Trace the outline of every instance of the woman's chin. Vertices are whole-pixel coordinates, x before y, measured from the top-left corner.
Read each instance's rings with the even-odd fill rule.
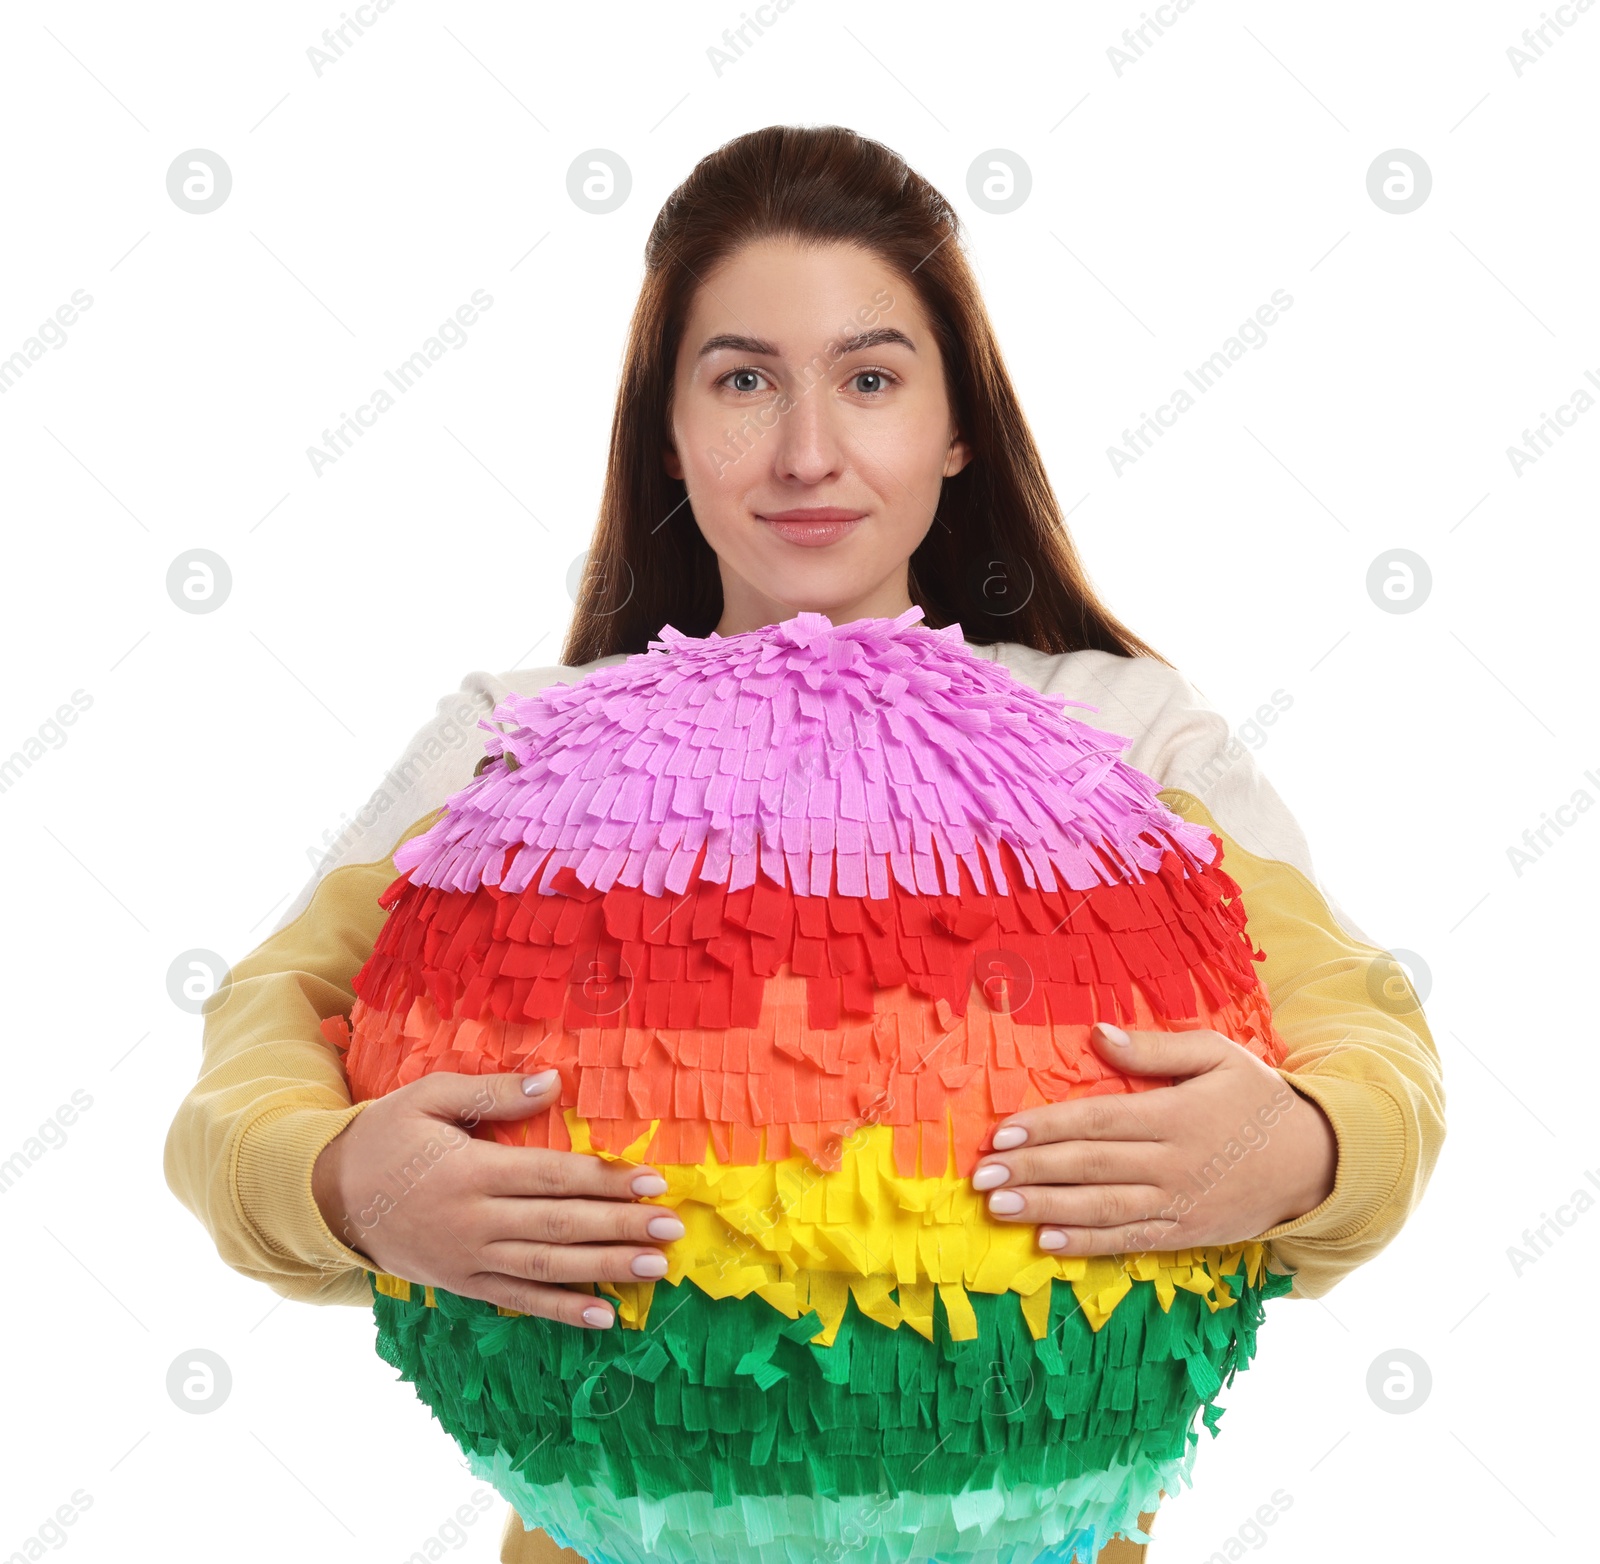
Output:
[[[854,619],[890,619],[911,604],[904,581],[891,582],[863,591],[860,574],[838,573],[837,579],[795,581],[798,571],[785,579],[754,586],[754,592],[723,592],[723,623],[717,627],[724,636],[781,622],[801,614],[820,614],[836,624],[846,624]]]

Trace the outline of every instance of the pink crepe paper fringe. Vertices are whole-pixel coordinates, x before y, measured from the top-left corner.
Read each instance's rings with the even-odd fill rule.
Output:
[[[1211,862],[1213,838],[1160,804],[1156,782],[1120,758],[1129,740],[1068,715],[1065,706],[1098,707],[1037,691],[966,646],[958,624],[938,631],[915,623],[923,611],[915,605],[894,618],[865,618],[837,626],[816,612],[736,635],[694,638],[666,625],[644,653],[528,695],[510,694],[478,725],[489,731],[487,753],[498,760],[449,799],[442,819],[396,851],[394,865],[414,883],[469,892],[485,882],[520,893],[542,867],[540,891],[566,866],[595,890],[639,886],[651,895],[683,892],[704,844],[700,878],[738,891],[762,873],[798,895],[888,896],[888,873],[912,895],[958,894],[958,862],[1009,895],[997,844],[1009,843],[1029,887],[1082,889],[1115,881],[1102,852],[1132,881],[1157,872],[1169,843]]]

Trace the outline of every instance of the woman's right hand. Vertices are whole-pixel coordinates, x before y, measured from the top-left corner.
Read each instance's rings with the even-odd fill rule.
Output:
[[[671,1209],[647,1204],[638,1197],[663,1194],[668,1185],[656,1170],[587,1154],[505,1145],[469,1133],[480,1119],[511,1120],[549,1109],[560,1097],[558,1073],[474,1075],[432,1072],[371,1102],[321,1151],[312,1172],[312,1192],[332,1232],[389,1274],[533,1315],[589,1328],[608,1328],[615,1316],[609,1299],[558,1284],[654,1280],[668,1269],[659,1243],[683,1236],[683,1224]]]

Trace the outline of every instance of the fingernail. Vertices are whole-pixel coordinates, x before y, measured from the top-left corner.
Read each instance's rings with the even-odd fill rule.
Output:
[[[634,1274],[643,1277],[662,1277],[670,1266],[667,1257],[659,1253],[647,1253],[634,1257],[631,1268]]]
[[[1127,1032],[1119,1027],[1107,1023],[1101,1022],[1096,1024],[1098,1030],[1105,1039],[1114,1045],[1120,1047],[1128,1047],[1130,1039]]]
[[[992,1138],[993,1147],[997,1150],[1007,1150],[1023,1144],[1027,1138],[1027,1129],[1020,1126],[1005,1126],[995,1131]]]
[[[651,1219],[647,1225],[647,1231],[652,1237],[671,1240],[683,1237],[685,1233],[685,1226],[678,1217],[671,1215],[663,1215]]]
[[[590,1325],[598,1327],[609,1327],[613,1319],[612,1311],[600,1306],[596,1305],[587,1307],[582,1311],[584,1320]]]
[[[547,1069],[526,1077],[522,1080],[522,1091],[528,1095],[535,1095],[546,1090],[559,1080],[559,1072],[554,1069]]]
[[[991,1195],[989,1202],[989,1210],[997,1214],[1016,1214],[1023,1209],[1024,1201],[1022,1196],[1015,1191],[1003,1190]]]
[[[666,1193],[668,1188],[667,1181],[658,1173],[642,1172],[632,1179],[630,1186],[634,1194],[642,1196],[656,1196]]]
[[[1044,1228],[1038,1232],[1038,1241],[1041,1247],[1048,1250],[1059,1249],[1065,1247],[1065,1234],[1060,1230]]]
[[[1010,1175],[1010,1169],[1003,1164],[994,1163],[980,1166],[972,1176],[972,1184],[975,1190],[991,1189],[1006,1182]]]

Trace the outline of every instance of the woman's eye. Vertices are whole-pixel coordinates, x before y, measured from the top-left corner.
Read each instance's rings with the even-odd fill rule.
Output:
[[[765,377],[765,372],[749,366],[729,371],[719,379],[718,383],[737,393],[750,394],[760,391]],[[882,396],[896,378],[886,372],[877,370],[864,370],[854,373],[848,382],[856,388],[859,394],[875,399]]]

